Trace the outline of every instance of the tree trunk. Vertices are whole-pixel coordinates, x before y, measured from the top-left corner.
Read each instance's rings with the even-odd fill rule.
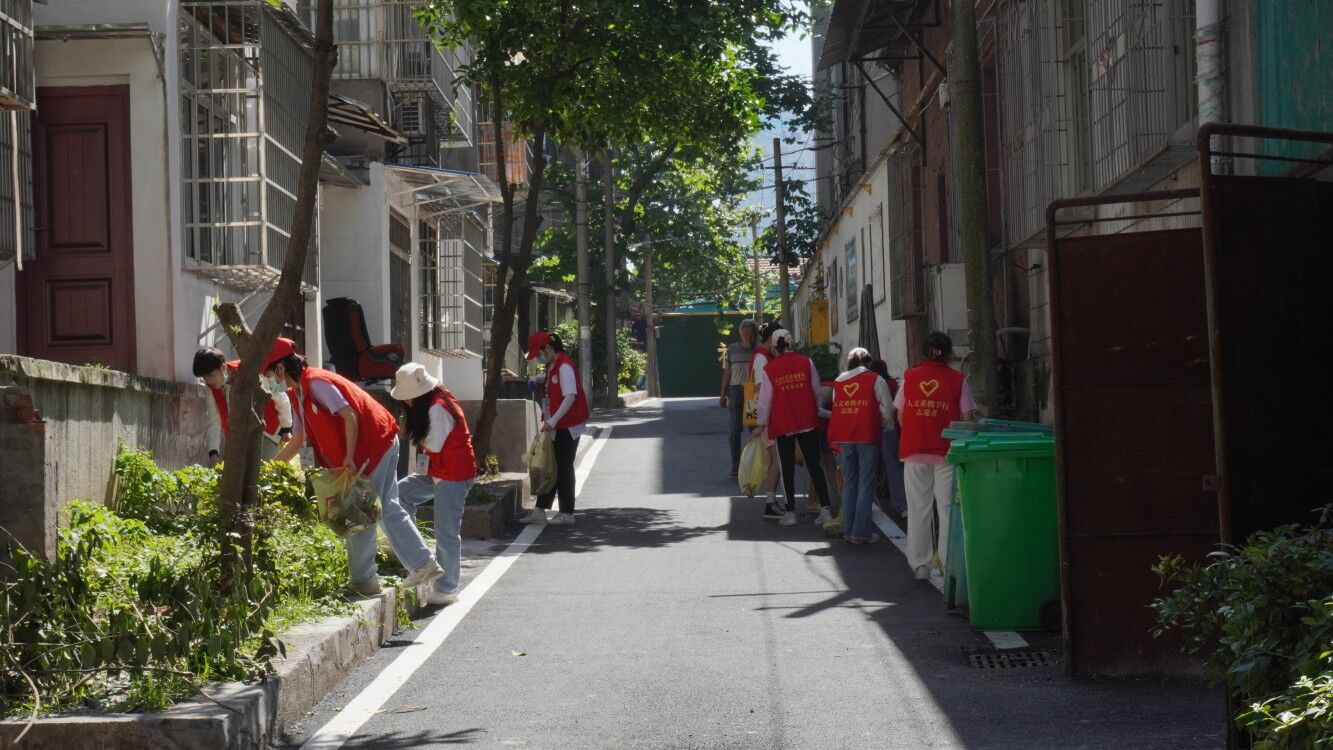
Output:
[[[510,253],[507,247],[503,263],[508,263],[508,274],[503,264],[497,282],[499,300],[492,319],[490,348],[488,354],[483,397],[473,438],[474,447],[478,462],[482,464],[489,452],[500,391],[505,354],[512,339],[518,304],[524,297],[522,292],[532,260],[532,252],[540,222],[539,212],[540,193],[547,162],[541,146],[545,137],[545,125],[540,123],[533,133],[528,187],[524,202],[523,226],[518,250]],[[515,207],[511,186],[504,186],[506,197],[502,211],[502,224],[506,229],[504,242],[508,246],[515,218]],[[504,167],[500,166],[502,179]]]
[[[236,303],[223,303],[215,310],[242,362],[231,378],[228,405],[230,438],[225,445],[224,466],[218,489],[221,518],[219,541],[225,582],[234,583],[230,578],[239,554],[246,565],[245,574],[248,578],[253,523],[252,512],[258,501],[258,482],[261,396],[258,379],[260,367],[294,305],[301,299],[301,282],[314,221],[318,174],[324,148],[333,139],[327,128],[327,104],[331,74],[338,58],[332,32],[332,0],[318,0],[315,34],[313,79],[308,104],[309,110],[292,228],[278,284],[252,333]]]
[[[998,370],[996,355],[996,326],[988,255],[984,234],[987,221],[987,200],[982,103],[974,7],[971,2],[953,3],[953,50],[950,61],[949,83],[956,113],[956,136],[958,140],[960,237],[964,262],[972,365],[969,380],[977,404],[988,416],[997,414]]]

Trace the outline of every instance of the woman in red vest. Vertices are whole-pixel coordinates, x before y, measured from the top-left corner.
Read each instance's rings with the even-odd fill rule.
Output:
[[[429,605],[447,605],[457,602],[461,567],[461,529],[467,496],[473,485],[476,473],[476,460],[469,429],[461,407],[452,393],[418,363],[407,363],[397,371],[391,396],[406,403],[406,433],[409,440],[417,449],[419,458],[426,459],[425,472],[408,475],[398,482],[399,497],[404,502],[414,506],[433,500],[437,560],[445,573],[436,580],[425,600]]]
[[[424,541],[413,520],[399,500],[396,473],[399,452],[398,425],[392,414],[357,385],[333,372],[308,366],[290,339],[277,338],[261,370],[262,376],[294,390],[297,396],[301,417],[299,430],[279,454],[277,460],[290,460],[308,440],[318,464],[325,469],[341,469],[366,476],[381,497],[382,510],[379,522],[396,556],[410,573],[401,583],[410,588],[432,581],[444,573]],[[376,528],[369,528],[345,539],[349,560],[349,588],[358,594],[373,595],[382,592],[376,565]]]
[[[565,352],[559,335],[539,330],[529,337],[527,360],[537,359],[547,366],[547,374],[533,378],[534,383],[545,383],[547,396],[542,413],[541,432],[554,431],[554,451],[557,468],[556,485],[552,490],[538,497],[536,506],[522,521],[526,523],[549,523],[553,525],[570,525],[574,523],[575,489],[574,461],[579,440],[585,433],[589,410],[584,390],[574,363]],[[551,509],[558,493],[559,511],[548,520],[545,512]]]
[[[974,415],[976,406],[963,374],[948,365],[953,353],[952,339],[946,334],[935,330],[926,337],[923,350],[926,359],[920,364],[906,371],[894,403],[900,428],[899,455],[904,464],[904,478],[908,509],[907,558],[918,579],[929,579],[931,566],[939,567],[947,558],[950,512],[954,488],[954,468],[944,460],[951,441],[941,435],[951,422]],[[939,520],[938,541],[936,545],[932,518],[937,515]]]
[[[805,466],[820,503],[821,510],[816,522],[820,526],[831,519],[829,495],[821,458],[820,438],[817,429],[819,416],[828,416],[828,412],[819,408],[816,386],[820,381],[818,371],[810,358],[790,350],[792,337],[786,330],[777,330],[772,336],[775,355],[766,365],[759,395],[759,423],[769,436],[776,440],[786,501],[785,511],[780,521],[781,526],[796,525],[794,486],[795,452],[798,445],[803,454]]]
[[[842,515],[845,539],[854,544],[865,544],[877,541],[879,536],[872,533],[871,515],[875,497],[875,482],[884,425],[892,422],[893,410],[887,382],[875,371],[868,369],[874,360],[866,349],[857,347],[849,353],[846,371],[839,375],[834,384],[832,414],[829,426],[829,441],[837,446],[842,459],[843,483]]]
[[[192,367],[193,374],[202,379],[210,391],[215,418],[207,424],[205,437],[209,465],[214,465],[220,461],[223,441],[229,430],[228,407],[228,384],[233,374],[239,366],[239,360],[225,361],[225,356],[221,350],[211,347],[202,347],[195,352]],[[261,459],[273,459],[283,443],[291,437],[293,424],[290,394],[286,389],[278,388],[276,393],[270,393],[263,412],[264,433],[268,439],[261,443]]]

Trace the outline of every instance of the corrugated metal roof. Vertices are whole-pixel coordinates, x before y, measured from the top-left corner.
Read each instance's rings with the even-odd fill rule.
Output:
[[[867,54],[890,45],[900,36],[901,32],[890,16],[894,15],[906,25],[906,19],[910,18],[922,0],[837,0],[831,11],[816,70],[822,70]]]

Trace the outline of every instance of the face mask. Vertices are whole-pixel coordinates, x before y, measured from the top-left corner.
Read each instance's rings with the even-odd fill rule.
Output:
[[[543,352],[538,355],[538,360],[543,364],[550,364],[553,360],[552,356],[544,352]]]
[[[276,379],[261,375],[260,380],[262,389],[271,395],[277,395],[281,393],[285,390],[281,384]]]

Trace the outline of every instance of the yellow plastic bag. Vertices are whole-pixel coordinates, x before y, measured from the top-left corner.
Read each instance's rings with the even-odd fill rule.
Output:
[[[540,495],[548,492],[555,487],[557,476],[557,469],[553,447],[553,438],[551,432],[539,432],[532,444],[527,456],[530,484],[530,492],[534,495]]]
[[[758,394],[759,390],[758,385],[752,379],[743,384],[743,425],[753,427],[758,425]]]
[[[373,484],[365,476],[343,469],[319,469],[307,473],[317,500],[320,520],[339,536],[345,538],[376,525],[382,512],[381,500]]]
[[[766,477],[770,467],[770,458],[768,452],[764,447],[762,439],[754,438],[747,443],[741,454],[738,471],[738,477],[741,491],[748,497],[754,497]]]

